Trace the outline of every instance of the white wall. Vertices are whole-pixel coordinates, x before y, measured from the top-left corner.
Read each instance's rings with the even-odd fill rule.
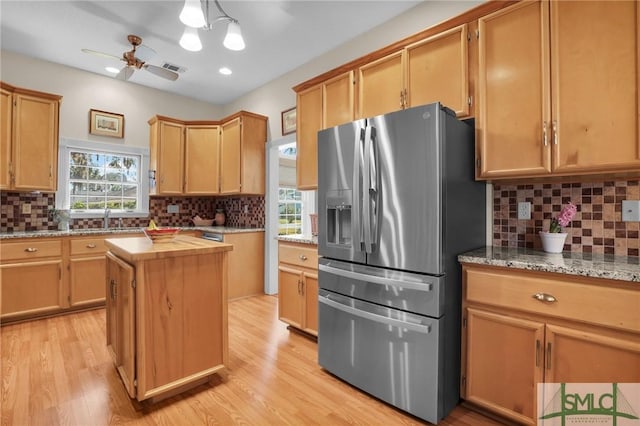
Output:
[[[157,114],[188,120],[216,120],[223,117],[222,108],[211,104],[135,84],[61,65],[35,59],[9,51],[1,50],[0,77],[4,82],[16,86],[63,96],[60,111],[60,136],[69,138],[148,147],[149,141],[149,126],[147,122],[151,117]],[[89,135],[89,111],[93,108],[125,115],[125,131],[124,139]]]
[[[224,116],[242,109],[269,116],[268,140],[281,138],[281,112],[296,105],[296,97],[292,87],[323,73],[437,24],[462,13],[484,2],[476,0],[472,1],[430,0],[421,3],[404,13],[325,54],[274,80],[231,103],[224,106]]]

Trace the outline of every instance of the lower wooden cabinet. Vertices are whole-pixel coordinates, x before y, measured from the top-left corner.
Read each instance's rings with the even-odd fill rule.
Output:
[[[233,250],[228,253],[228,289],[227,294],[229,300],[234,299],[261,294],[264,294],[264,232],[244,232],[240,233],[229,233],[224,235],[224,242],[234,245]]]
[[[463,353],[461,393],[464,399],[478,406],[521,424],[537,424],[537,384],[542,383],[640,383],[640,289],[624,283],[592,278],[567,276],[558,274],[511,270],[507,268],[463,265]]]
[[[104,243],[105,236],[97,237],[72,237],[69,241],[70,248],[69,269],[69,303],[71,307],[77,307],[95,305],[102,305],[105,301],[105,290],[104,286],[106,265],[105,258],[106,247]]]
[[[279,258],[278,277],[279,319],[298,329],[313,335],[317,336],[318,326],[318,300],[317,247],[313,245],[284,242],[280,241],[279,246]]]

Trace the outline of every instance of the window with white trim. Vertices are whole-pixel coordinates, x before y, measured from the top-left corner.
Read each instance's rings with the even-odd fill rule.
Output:
[[[70,209],[72,217],[102,217],[108,208],[111,217],[132,217],[148,215],[148,180],[146,171],[148,167],[148,149],[85,141],[63,140],[61,144],[59,156],[59,178],[56,205],[56,209]]]

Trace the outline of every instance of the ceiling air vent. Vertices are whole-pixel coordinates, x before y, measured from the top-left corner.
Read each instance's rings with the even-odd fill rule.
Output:
[[[162,68],[164,68],[175,72],[182,73],[186,71],[187,70],[185,67],[181,67],[177,65],[166,62],[162,64]]]

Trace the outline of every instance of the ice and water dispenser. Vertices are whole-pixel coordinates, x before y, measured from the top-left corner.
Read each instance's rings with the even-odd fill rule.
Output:
[[[350,246],[352,245],[352,231],[351,227],[352,223],[352,190],[329,190],[326,195],[327,231],[326,236],[327,240],[327,244],[332,244]]]

